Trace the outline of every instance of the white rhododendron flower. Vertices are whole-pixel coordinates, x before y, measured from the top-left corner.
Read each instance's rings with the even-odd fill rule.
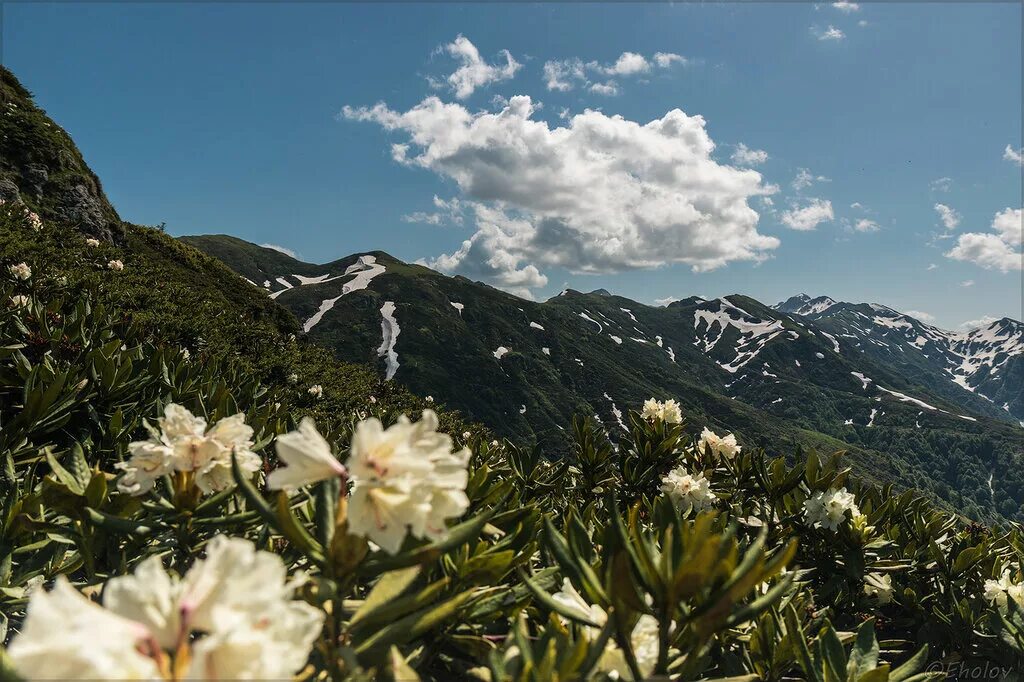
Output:
[[[271,472],[267,478],[267,488],[272,489],[283,489],[289,491],[337,476],[344,476],[347,470],[332,453],[330,446],[317,430],[312,419],[305,417],[300,423],[298,431],[283,434],[277,438],[276,447],[278,458],[284,465]]]
[[[652,397],[644,402],[641,412],[642,417],[650,421],[661,420],[670,424],[677,424],[682,422],[682,414],[681,407],[674,399],[670,399],[664,402],[659,402]]]
[[[831,488],[825,492],[818,492],[803,503],[806,522],[813,527],[835,530],[847,520],[847,511],[851,518],[860,514],[853,495],[844,487],[838,490]]]
[[[432,403],[435,401],[434,400],[433,396],[429,395],[425,397],[425,401],[428,403]]]
[[[275,554],[257,550],[249,540],[217,536],[207,544],[205,560],[197,561],[182,579],[167,572],[157,556],[142,561],[133,574],[110,579],[103,592],[103,608],[81,595],[61,576],[52,591],[33,594],[24,627],[7,651],[17,673],[31,679],[159,679],[162,675],[156,658],[176,657],[173,665],[162,669],[180,671],[188,679],[291,679],[306,663],[311,649],[323,626],[324,612],[304,602],[291,599],[295,584],[289,583],[285,563]]]
[[[685,514],[692,510],[698,512],[705,510],[713,506],[718,497],[710,489],[710,483],[701,472],[693,476],[682,466],[678,466],[667,473],[662,480],[661,490],[670,498],[678,509]]]
[[[1005,607],[1009,598],[1024,608],[1024,583],[1011,581],[1011,569],[1005,569],[998,580],[989,579],[984,582],[984,598],[991,603],[998,606]]]
[[[32,271],[30,267],[27,263],[22,262],[18,264],[9,266],[9,271],[12,276],[19,280],[26,281],[32,276]]]
[[[100,245],[100,241],[98,239],[92,238],[87,238],[85,241],[86,245],[90,247],[97,247]]]
[[[699,448],[703,452],[706,447],[710,447],[712,453],[722,458],[731,460],[741,451],[741,447],[737,443],[735,436],[732,434],[722,437],[705,427],[701,434],[699,442]]]
[[[317,399],[321,398],[323,394],[323,389],[320,384],[310,386],[307,390],[308,394]]]
[[[118,259],[114,259],[107,262],[107,269],[114,271],[120,271],[124,269],[124,265],[122,261]]]
[[[365,536],[391,554],[398,553],[407,532],[417,538],[442,539],[447,533],[446,520],[460,516],[470,505],[465,490],[468,480],[467,466],[470,455],[468,448],[453,452],[451,436],[437,432],[438,420],[433,410],[423,410],[420,421],[414,423],[404,416],[386,430],[376,417],[361,421],[353,434],[347,466],[354,483],[350,501],[348,522],[351,533]]]
[[[863,589],[864,593],[869,597],[873,597],[882,605],[892,603],[894,592],[891,575],[873,572],[865,576],[865,581]]]
[[[6,651],[7,655],[17,674],[26,679],[104,679],[147,680],[160,678],[160,674],[155,660],[143,653],[150,635],[144,626],[101,607],[78,592],[64,576],[58,576],[51,591],[37,590],[31,595],[24,624]]]
[[[290,373],[286,378],[287,382],[292,385],[297,384],[299,379],[298,375],[294,373]]]
[[[223,490],[233,485],[232,470],[232,452],[238,460],[240,470],[251,474],[262,466],[262,458],[251,450],[253,430],[244,423],[244,415],[238,414],[221,420],[208,431],[206,420],[193,414],[183,406],[172,403],[167,405],[164,416],[159,419],[159,430],[147,425],[150,432],[150,439],[129,444],[130,460],[114,465],[125,472],[117,484],[120,491],[133,495],[141,495],[152,489],[157,479],[175,472],[192,472],[196,486],[205,493]]]
[[[650,615],[645,614],[640,616],[631,633],[630,643],[640,671],[646,679],[652,674],[657,663],[659,648],[659,625],[657,619]],[[575,589],[568,578],[563,579],[561,590],[551,595],[553,599],[566,609],[602,627],[607,623],[607,613],[599,606],[589,604]],[[632,674],[623,654],[612,637],[610,638],[596,668],[602,672],[617,674],[620,679],[632,679]],[[599,629],[585,625],[586,632],[593,638],[599,637]]]
[[[26,307],[30,304],[30,299],[24,295],[15,295],[10,298],[10,302],[13,307],[18,308]]]
[[[43,227],[42,221],[39,215],[33,212],[26,209],[26,219],[29,225],[33,230],[37,231],[41,231]]]

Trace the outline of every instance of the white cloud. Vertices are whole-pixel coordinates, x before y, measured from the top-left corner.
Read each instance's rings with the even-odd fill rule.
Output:
[[[987,315],[983,315],[982,317],[974,320],[969,320],[962,323],[958,326],[960,330],[968,331],[982,327],[985,327],[997,321],[999,318]]]
[[[442,50],[461,63],[460,67],[446,78],[457,99],[464,99],[470,96],[476,89],[498,81],[508,80],[513,78],[522,65],[515,60],[507,49],[500,52],[506,64],[489,65],[481,56],[477,48],[470,40],[459,34],[453,42],[443,46]]]
[[[767,161],[769,157],[767,151],[749,148],[743,143],[739,143],[731,156],[731,160],[736,164],[742,166],[752,166],[761,164]]]
[[[933,208],[938,214],[941,221],[946,230],[954,230],[959,226],[961,219],[960,214],[954,209],[947,205],[940,203],[936,203]]]
[[[590,85],[589,90],[594,93],[606,96],[615,96],[619,94],[618,84],[614,81],[610,80],[604,83],[594,83]]]
[[[853,202],[850,206],[851,209],[859,210],[863,210],[865,208],[864,205],[859,202]]]
[[[382,103],[370,108],[344,107],[342,115],[351,120],[372,121],[407,138],[392,147],[392,157],[404,165],[430,170],[458,185],[463,203],[473,212],[477,230],[457,251],[430,262],[437,269],[474,276],[518,292],[547,283],[538,267],[561,266],[575,273],[612,272],[680,263],[704,272],[737,261],[762,261],[781,242],[757,231],[759,215],[747,202],[773,191],[759,173],[716,163],[712,155],[716,146],[707,133],[704,119],[675,109],[645,124],[591,110],[572,116],[564,125],[552,128],[546,121],[533,120],[534,104],[529,96],[516,96],[499,112],[473,111],[431,96],[406,112],[394,111]]]
[[[272,249],[296,259],[298,258],[297,252],[293,250],[283,246],[271,243],[263,243],[259,245],[265,248]]]
[[[930,185],[931,190],[935,192],[941,192],[946,193],[950,191],[953,181],[951,177],[941,177],[931,182]]]
[[[840,1],[832,3],[832,7],[842,12],[847,14],[856,12],[860,10],[860,6],[857,2]]]
[[[632,52],[623,52],[617,60],[611,65],[594,67],[600,72],[606,75],[613,76],[628,76],[647,72],[651,69],[651,65],[643,55]]]
[[[938,269],[938,265],[934,263],[932,263],[927,266],[926,270],[931,271]]]
[[[876,232],[880,230],[880,227],[878,223],[869,219],[859,219],[853,224],[853,229],[858,232]]]
[[[969,279],[961,282],[960,285],[962,287],[967,288],[971,287],[975,284],[974,280]]]
[[[993,233],[966,233],[959,236],[956,246],[944,255],[948,258],[972,263],[986,269],[995,269],[1005,272],[1022,269],[1022,263],[1024,256],[1020,250],[1022,239],[1022,209],[1007,208],[996,214],[992,222]]]
[[[799,168],[797,174],[792,182],[793,189],[799,191],[808,187],[817,182],[830,182],[830,178],[821,175],[817,176],[813,175],[807,168]]]
[[[906,314],[921,321],[928,323],[933,323],[935,320],[935,316],[929,313],[923,311],[911,310],[906,310]]]
[[[832,25],[829,25],[825,30],[818,27],[812,27],[811,30],[812,34],[820,41],[842,41],[845,37],[844,32]]]
[[[403,221],[411,223],[423,223],[436,226],[448,223],[459,225],[463,225],[463,209],[460,201],[457,197],[447,201],[435,195],[433,199],[434,206],[440,210],[433,212],[425,212],[419,211],[401,216]]]
[[[857,25],[862,28],[868,26],[868,21],[862,19],[860,20],[859,20]]]
[[[816,229],[817,225],[823,222],[831,222],[834,218],[834,213],[831,201],[817,198],[811,198],[806,206],[800,207],[794,206],[781,214],[781,222],[792,229],[800,231],[808,231]]]
[[[654,56],[654,63],[660,68],[668,68],[677,63],[683,65],[687,64],[688,60],[683,56],[673,53],[656,52]]]
[[[612,63],[602,64],[596,61],[585,62],[579,58],[547,61],[542,68],[547,89],[555,91],[569,91],[578,86],[586,88],[598,94],[615,95],[619,93],[619,87],[614,78],[633,77],[650,72],[654,66],[665,70],[676,64],[686,65],[690,62],[683,56],[673,53],[657,52],[650,58],[638,53],[628,51],[623,53]],[[592,82],[591,73],[595,78],[604,79],[600,82]]]
[[[668,297],[656,299],[652,302],[657,306],[667,306],[672,303],[676,302],[683,299],[676,297],[668,296]]]
[[[569,59],[565,60],[547,61],[542,67],[547,89],[558,91],[568,91],[574,88],[574,81],[586,82],[587,78],[584,63],[579,59]]]
[[[1016,150],[1010,145],[1008,144],[1004,150],[1003,159],[1010,161],[1019,166],[1024,166],[1024,148]]]

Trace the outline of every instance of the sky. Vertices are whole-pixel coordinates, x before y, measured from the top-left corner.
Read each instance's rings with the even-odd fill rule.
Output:
[[[949,329],[990,317],[1024,318],[1021,263],[1022,20],[1021,3],[817,4],[398,4],[8,3],[3,7],[2,58],[47,112],[73,136],[124,220],[165,226],[172,235],[224,233],[289,250],[310,263],[375,249],[541,300],[567,287],[587,291],[601,287],[651,305],[693,295],[746,294],[770,304],[800,292],[856,302],[880,302]]]

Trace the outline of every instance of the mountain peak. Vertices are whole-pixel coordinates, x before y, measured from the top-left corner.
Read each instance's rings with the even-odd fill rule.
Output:
[[[812,298],[805,293],[800,293],[782,302],[778,303],[771,307],[777,311],[789,314],[806,315],[813,315],[822,313],[838,303],[838,302],[827,296],[820,296]]]

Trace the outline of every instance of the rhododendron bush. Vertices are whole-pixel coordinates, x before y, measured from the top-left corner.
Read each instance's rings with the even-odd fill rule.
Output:
[[[309,374],[267,383],[230,355],[214,356],[143,333],[46,260],[26,257],[2,263],[0,323],[0,674],[6,679],[418,679],[543,680],[611,679],[920,680],[943,677],[946,664],[994,665],[1009,670],[1024,661],[1024,548],[1019,528],[982,528],[909,492],[865,486],[836,456],[794,450],[788,459],[771,459],[736,435],[693,429],[675,399],[662,395],[632,409],[615,432],[586,417],[569,424],[574,445],[569,457],[549,459],[543,450],[495,440],[478,426],[447,429],[441,400],[402,410],[370,393],[356,409],[327,411],[336,384]],[[64,249],[79,249],[92,277],[131,282],[137,263],[114,247],[66,239]],[[18,213],[18,228],[35,235],[35,223]]]

